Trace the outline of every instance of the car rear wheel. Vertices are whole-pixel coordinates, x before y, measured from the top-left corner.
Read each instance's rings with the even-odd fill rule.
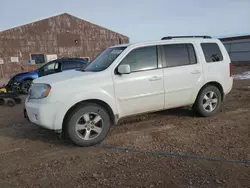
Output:
[[[92,103],[88,103],[81,106],[79,106],[70,113],[66,121],[66,130],[65,130],[67,134],[73,143],[79,146],[91,146],[100,143],[107,135],[109,131],[110,125],[111,123],[109,115],[106,110],[102,107],[96,104]]]
[[[7,99],[7,100],[6,104],[10,107],[14,107],[16,104],[15,100],[13,99]]]
[[[193,108],[200,116],[207,117],[211,116],[217,113],[220,109],[221,105],[222,95],[220,91],[217,87],[210,85],[206,87],[202,89],[202,90],[199,94],[193,107]]]
[[[5,102],[4,99],[0,99],[0,105],[4,105]]]
[[[32,80],[26,80],[22,82],[21,87],[21,92],[24,94],[28,94],[30,86],[31,86]]]

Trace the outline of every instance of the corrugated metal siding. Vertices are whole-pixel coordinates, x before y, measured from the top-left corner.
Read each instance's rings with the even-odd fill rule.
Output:
[[[227,50],[230,56],[232,61],[250,61],[250,39],[242,39],[244,40],[224,41],[223,42],[223,43]]]
[[[57,16],[46,19],[22,26],[1,32],[0,33],[0,58],[4,59],[5,64],[3,66],[4,72],[4,76],[9,76],[15,73],[28,69],[25,64],[30,58],[30,53],[56,54],[60,57],[90,57],[91,59],[94,57],[106,48],[121,43],[129,43],[129,38],[125,36],[107,29],[67,14],[62,14]],[[17,63],[10,62],[10,57],[18,57],[20,61]]]

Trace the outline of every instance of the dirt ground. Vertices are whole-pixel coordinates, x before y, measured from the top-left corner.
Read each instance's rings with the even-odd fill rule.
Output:
[[[250,187],[250,80],[235,80],[232,92],[228,95],[220,113],[210,118],[198,118],[188,109],[178,109],[138,116],[126,119],[113,128],[107,138],[101,145],[94,147],[82,148],[74,146],[68,141],[60,139],[55,133],[28,123],[23,117],[22,111],[23,105],[19,105],[12,108],[1,106],[0,111],[0,188],[17,187],[133,187],[231,187]],[[234,73],[239,73],[245,70],[250,71],[250,67],[234,67]]]

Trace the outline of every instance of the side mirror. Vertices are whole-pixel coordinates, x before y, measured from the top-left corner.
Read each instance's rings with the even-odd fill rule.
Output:
[[[118,73],[123,74],[130,74],[130,65],[126,64],[122,64],[124,65],[119,65],[118,69]]]

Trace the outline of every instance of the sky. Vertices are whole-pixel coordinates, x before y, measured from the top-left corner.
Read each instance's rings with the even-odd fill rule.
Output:
[[[0,0],[0,31],[63,13],[68,13],[75,16],[110,29],[123,34],[129,37],[131,42],[150,40],[156,40],[160,39],[164,36],[183,35],[209,35],[215,37],[220,37],[250,34],[250,0],[122,0],[34,0]]]

